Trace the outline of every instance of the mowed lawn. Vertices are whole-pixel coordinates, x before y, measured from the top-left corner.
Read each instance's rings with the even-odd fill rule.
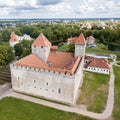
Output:
[[[3,98],[5,99],[0,100],[0,120],[94,120],[92,119],[87,117],[76,115],[78,114],[70,113],[62,111],[47,107],[33,103],[27,101],[21,100],[15,98],[7,97],[8,98]]]
[[[120,120],[120,67],[114,66],[115,82],[115,101],[113,113],[114,120]]]
[[[86,106],[87,110],[99,113],[103,112],[103,111],[105,108],[107,99],[108,91],[108,87],[109,75],[102,74],[90,72],[84,72],[84,77],[83,86],[82,86],[79,98],[77,102],[77,104],[82,104]]]

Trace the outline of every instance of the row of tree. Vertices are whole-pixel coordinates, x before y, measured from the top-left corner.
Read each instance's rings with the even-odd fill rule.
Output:
[[[72,37],[77,36],[82,32],[84,33],[85,37],[92,35],[93,36],[100,42],[102,43],[107,42],[116,42],[116,43],[120,42],[120,34],[119,30],[120,31],[119,27],[115,27],[117,28],[112,30],[108,27],[105,29],[96,29],[98,28],[90,30],[88,29],[84,29],[80,30],[79,26],[75,25],[71,26],[69,25],[59,24],[55,25],[43,24],[39,24],[41,25],[27,26],[23,26],[13,29],[8,29],[1,31],[0,36],[0,41],[5,41],[3,42],[9,41],[10,35],[12,31],[16,31],[14,32],[18,35],[26,34],[25,33],[29,35],[34,38],[36,38],[41,32],[45,34],[45,35],[54,45],[59,44],[62,42],[66,42],[67,40],[67,38]]]

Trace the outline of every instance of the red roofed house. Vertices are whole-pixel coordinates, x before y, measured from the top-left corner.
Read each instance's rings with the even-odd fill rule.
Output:
[[[101,73],[105,74],[109,74],[110,70],[110,67],[108,63],[107,59],[103,58],[99,58],[87,57],[85,60],[85,70],[93,72]]]
[[[33,40],[29,35],[25,34],[23,36],[19,36],[17,35],[13,32],[12,31],[10,38],[9,43],[11,47],[13,47],[22,40]]]
[[[12,31],[11,36],[9,42],[10,46],[14,47],[14,44],[15,46],[18,42],[19,44],[19,39],[17,35],[13,32]]]
[[[13,90],[19,92],[36,96],[44,97],[44,98],[62,102],[66,103],[73,104],[75,103],[78,95],[78,90],[80,86],[81,88],[83,77],[83,71],[84,61],[85,47],[86,43],[83,34],[82,34],[76,39],[75,48],[75,54],[72,53],[60,52],[57,51],[58,47],[56,46],[52,46],[51,42],[42,34],[40,34],[33,43],[32,46],[32,54],[21,59],[16,62],[10,66],[11,70],[12,86]]]
[[[88,36],[86,41],[88,42],[86,43],[92,45],[95,44],[95,38],[93,36],[89,36],[89,38]]]

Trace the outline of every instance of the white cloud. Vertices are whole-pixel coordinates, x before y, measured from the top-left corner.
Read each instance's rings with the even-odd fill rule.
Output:
[[[0,0],[0,11],[2,11],[0,14],[2,19],[3,18],[12,18],[19,17],[17,18],[23,17],[23,18],[27,16],[27,18],[30,17],[34,18],[37,17],[41,18],[42,17],[80,17],[94,17],[98,16],[105,17],[115,16],[116,17],[120,17],[120,4],[119,0],[99,0],[101,1],[95,0],[18,0],[20,1],[13,0],[9,0],[9,3],[8,0]]]

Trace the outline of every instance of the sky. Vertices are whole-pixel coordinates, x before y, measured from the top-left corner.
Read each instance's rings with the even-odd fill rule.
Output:
[[[0,19],[7,19],[13,18],[11,19],[20,18],[28,18],[26,19],[33,18],[111,18],[120,17],[120,0],[0,0]]]

